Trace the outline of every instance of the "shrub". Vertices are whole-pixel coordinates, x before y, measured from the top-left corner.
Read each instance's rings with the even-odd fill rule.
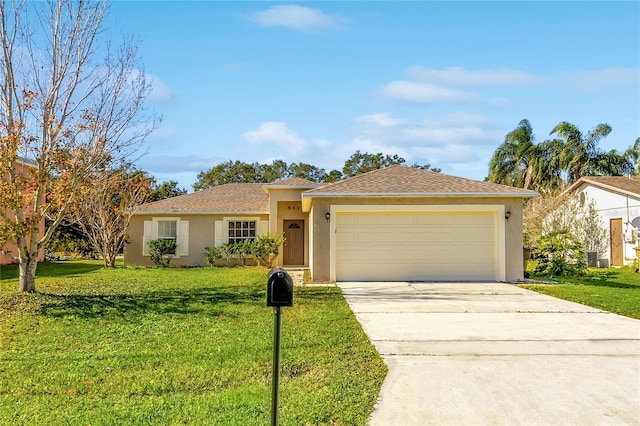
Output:
[[[223,246],[219,246],[215,247],[205,247],[204,255],[206,260],[209,265],[214,266],[215,266],[215,262],[217,259],[221,259],[224,255],[225,254],[223,248]]]
[[[253,242],[253,240],[249,239],[245,239],[240,242],[235,243],[231,245],[233,254],[237,255],[241,260],[242,266],[246,266],[246,259],[251,255],[251,251]]]
[[[160,266],[164,268],[169,266],[172,257],[175,253],[177,246],[175,240],[169,239],[158,239],[149,241],[149,252],[151,259],[155,266]]]
[[[586,255],[583,244],[577,237],[566,230],[561,229],[542,236],[538,239],[537,258],[538,262],[535,271],[536,273],[553,277],[563,275],[579,276],[584,275],[587,271]]]
[[[278,256],[280,246],[284,243],[285,239],[281,234],[264,234],[257,237],[253,242],[251,246],[251,253],[258,261],[258,263],[266,267],[271,268],[275,257]]]
[[[277,234],[263,234],[253,240],[247,239],[237,243],[227,243],[214,247],[205,247],[204,257],[210,265],[215,265],[215,261],[219,259],[226,258],[226,266],[230,266],[230,260],[232,256],[236,256],[240,259],[242,266],[246,266],[246,260],[250,257],[254,257],[259,265],[267,267],[272,267],[273,261],[279,253],[279,249],[285,241],[284,236]]]

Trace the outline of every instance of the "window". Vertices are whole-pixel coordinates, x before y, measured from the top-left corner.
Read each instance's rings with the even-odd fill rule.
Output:
[[[189,256],[189,221],[182,220],[178,217],[158,217],[144,222],[143,245],[143,256],[149,256],[148,247],[149,241],[159,239],[169,239],[175,241],[176,245],[176,250],[172,254],[176,257]]]
[[[177,245],[177,221],[172,220],[170,221],[158,221],[158,239],[164,239],[173,240]],[[175,248],[170,254],[175,254]]]
[[[248,239],[256,239],[256,221],[228,221],[228,242],[232,244],[240,243]]]

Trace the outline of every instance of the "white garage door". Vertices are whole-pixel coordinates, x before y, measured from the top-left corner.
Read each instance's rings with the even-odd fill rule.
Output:
[[[496,221],[494,212],[459,212],[419,213],[413,212],[367,213],[337,213],[335,244],[336,248],[335,268],[337,281],[413,281],[460,280],[469,281],[498,279]]]

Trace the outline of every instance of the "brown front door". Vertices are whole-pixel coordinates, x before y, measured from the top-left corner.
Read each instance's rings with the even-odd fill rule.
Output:
[[[623,266],[623,239],[622,218],[617,218],[615,219],[610,219],[610,239],[611,261],[611,266]]]
[[[304,265],[304,220],[285,220],[283,224],[285,241],[283,255],[283,261],[284,265]]]

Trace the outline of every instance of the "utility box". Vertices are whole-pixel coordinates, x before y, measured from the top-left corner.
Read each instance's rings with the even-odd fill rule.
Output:
[[[280,307],[285,306],[289,307],[293,306],[293,281],[291,277],[283,268],[275,267],[270,270],[268,274],[267,293],[267,306]]]

